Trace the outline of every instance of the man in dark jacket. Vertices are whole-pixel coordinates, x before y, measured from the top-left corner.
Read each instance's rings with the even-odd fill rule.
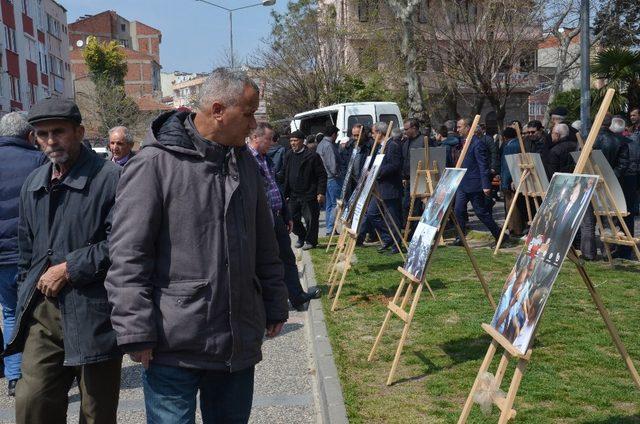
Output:
[[[270,124],[262,122],[258,124],[256,129],[251,132],[249,139],[248,146],[254,158],[263,181],[266,195],[273,219],[273,224],[279,249],[279,257],[283,263],[284,271],[284,281],[287,287],[288,297],[291,304],[297,311],[303,311],[310,300],[320,298],[321,292],[317,287],[306,294],[301,285],[295,256],[291,247],[290,233],[293,226],[285,200],[276,183],[272,164],[267,155],[268,149],[273,143],[273,129]]]
[[[594,143],[594,149],[601,150],[603,154],[612,168],[618,180],[622,183],[621,179],[625,175],[626,171],[629,166],[629,146],[624,137],[619,133],[615,133],[611,131],[610,127],[612,123],[612,116],[608,113],[604,120],[600,131]],[[621,128],[624,130],[624,123]]]
[[[37,150],[32,126],[27,121],[25,112],[12,112],[2,117],[0,121],[0,155],[3,159],[0,163],[0,181],[4,182],[0,193],[0,301],[2,307],[5,341],[5,346],[14,329],[18,287],[16,283],[18,256],[18,241],[19,201],[21,188],[28,175],[35,169],[46,162],[46,156]],[[20,371],[21,355],[17,354],[4,358],[4,374],[8,382],[8,396],[14,396],[16,384],[21,375]]]
[[[322,160],[327,176],[327,183],[325,208],[326,236],[332,235],[335,218],[335,213],[337,201],[339,197],[343,182],[345,168],[344,169],[338,145],[336,143],[339,129],[333,125],[325,127],[324,136],[318,145],[316,152]]]
[[[567,173],[571,173],[574,163],[570,153],[577,150],[577,143],[570,138],[570,131],[568,126],[563,123],[559,123],[553,126],[551,133],[551,141],[545,143],[541,156],[548,178],[550,181],[555,172]]]
[[[467,205],[471,202],[476,215],[483,224],[488,228],[495,240],[499,237],[500,229],[492,217],[490,205],[491,197],[490,164],[486,146],[478,137],[474,135],[461,167],[467,170],[456,193],[454,213],[457,220],[463,231],[466,231],[467,217]],[[462,139],[466,139],[469,132],[471,123],[468,119],[460,119],[457,124],[458,133]],[[453,245],[462,245],[462,240],[456,238]],[[511,243],[509,237],[505,236],[504,240],[505,244]]]
[[[452,120],[445,121],[445,127],[447,132],[440,144],[446,148],[446,167],[455,167],[455,160],[453,159],[452,150],[457,147],[460,143],[460,139],[455,132],[456,126],[456,122]]]
[[[410,153],[412,149],[419,148],[421,149],[429,147],[429,138],[421,134],[419,120],[412,118],[404,121],[403,125],[404,139],[401,146],[402,162],[402,176],[403,192],[402,201],[401,220],[404,221],[410,214],[409,210],[411,198],[410,183],[410,177],[411,173],[410,166]],[[412,216],[417,216],[421,214],[423,206],[422,202],[415,202],[413,210],[411,213]],[[411,228],[415,228],[414,224]]]
[[[278,142],[280,137],[277,133],[274,133],[273,142],[267,153],[267,157],[268,156],[273,165],[273,170],[275,175],[276,181],[281,192],[284,192],[284,157],[286,152],[286,148]]]
[[[500,187],[504,197],[505,217],[509,210],[515,195],[515,188],[513,182],[513,178],[507,165],[506,156],[517,154],[521,152],[516,130],[511,127],[507,127],[502,131],[502,136],[505,141],[502,147],[500,173]],[[524,198],[521,194],[516,201],[510,220],[507,224],[510,231],[509,235],[522,236],[526,227],[525,210],[526,206]]]
[[[287,199],[293,222],[293,233],[298,237],[296,247],[306,250],[314,248],[317,244],[319,221],[319,204],[323,203],[325,199],[324,195],[327,184],[327,176],[320,156],[303,145],[304,135],[301,131],[296,131],[291,134],[290,141],[292,149],[288,151],[285,157],[284,171],[285,177],[284,182],[285,190],[284,194]]]
[[[544,130],[542,123],[538,120],[531,120],[527,125],[524,130],[523,135],[524,140],[525,148],[527,152],[535,153],[539,153],[543,151],[545,139],[545,135]]]
[[[197,114],[173,111],[164,113],[153,122],[141,150],[125,167],[118,189],[114,218],[119,223],[110,239],[112,265],[107,276],[106,285],[113,308],[111,317],[121,348],[144,366],[144,386],[147,421],[160,423],[191,422],[195,420],[196,396],[200,391],[200,407],[204,423],[247,422],[251,411],[255,363],[260,361],[263,336],[277,336],[288,317],[287,294],[270,212],[256,164],[245,144],[245,138],[256,125],[254,114],[258,106],[258,87],[243,72],[220,69],[213,72],[203,85]]]
[[[20,200],[18,301],[16,327],[5,354],[23,352],[22,378],[18,382],[16,390],[16,421],[20,424],[43,423],[66,423],[68,394],[73,382],[77,379],[81,397],[81,422],[96,423],[115,423],[119,392],[122,355],[116,344],[116,335],[110,323],[110,309],[103,280],[110,265],[107,240],[112,227],[112,212],[120,167],[90,152],[82,143],[84,132],[78,107],[70,100],[47,98],[34,105],[29,112],[28,120],[34,126],[37,141],[51,162],[32,172],[22,187]]]
[[[380,165],[376,182],[377,192],[389,213],[386,217],[394,232],[393,236],[398,242],[402,236],[394,230],[392,222],[399,228],[401,221],[401,203],[403,191],[401,174],[402,166],[402,158],[401,147],[397,139],[391,138],[381,145],[377,146],[374,156],[384,148],[384,158]],[[382,245],[377,251],[381,253],[391,248],[390,253],[395,254],[399,252],[397,248],[394,244],[393,239],[380,211],[383,206],[376,198],[370,200],[366,214],[365,221],[380,234]]]

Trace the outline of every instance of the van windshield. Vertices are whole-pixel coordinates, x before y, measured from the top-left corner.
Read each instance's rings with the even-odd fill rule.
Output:
[[[351,137],[351,130],[355,124],[361,124],[370,128],[372,127],[373,123],[373,117],[370,115],[351,115],[348,117],[347,128],[347,135]]]
[[[300,130],[306,135],[315,135],[318,133],[322,133],[328,125],[336,125],[338,111],[332,112],[334,111],[321,114],[316,114],[309,116],[300,118]]]

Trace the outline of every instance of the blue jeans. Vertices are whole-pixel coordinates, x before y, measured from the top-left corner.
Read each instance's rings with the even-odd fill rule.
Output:
[[[248,422],[252,407],[254,380],[254,366],[236,372],[214,371],[158,365],[152,363],[144,373],[143,382],[147,420],[147,424],[194,424],[196,411],[196,395],[200,390],[200,409],[202,414],[203,424],[227,423],[232,424],[243,424]]]
[[[327,183],[325,204],[326,218],[326,234],[328,235],[332,233],[334,224],[335,216],[335,212],[337,201],[340,195],[343,182],[343,179],[339,178],[328,178]]]
[[[0,303],[2,307],[3,320],[4,326],[3,330],[4,336],[4,347],[6,348],[7,343],[11,338],[14,330],[17,299],[17,286],[16,282],[17,270],[17,265],[0,265]],[[8,380],[15,380],[21,378],[21,368],[22,354],[15,354],[4,358],[5,376]]]

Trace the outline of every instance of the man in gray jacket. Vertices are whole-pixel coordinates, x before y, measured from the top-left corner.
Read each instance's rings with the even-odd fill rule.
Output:
[[[326,199],[325,207],[326,235],[330,236],[333,231],[333,227],[335,219],[335,210],[337,202],[343,183],[343,176],[342,174],[344,169],[339,151],[339,147],[336,143],[339,129],[333,125],[330,125],[325,128],[324,136],[317,147],[316,152],[322,160],[327,176]]]
[[[124,168],[116,199],[114,218],[119,224],[112,233],[110,251],[112,262],[106,285],[113,308],[111,319],[121,348],[145,366],[144,385],[147,420],[156,423],[195,422],[196,395],[200,392],[200,407],[204,423],[247,422],[252,405],[254,365],[260,361],[263,336],[277,336],[288,317],[287,294],[270,212],[256,164],[245,144],[245,138],[256,125],[254,114],[258,106],[258,88],[243,72],[220,69],[212,73],[202,87],[197,114],[174,111],[165,113],[154,121],[140,152]]]

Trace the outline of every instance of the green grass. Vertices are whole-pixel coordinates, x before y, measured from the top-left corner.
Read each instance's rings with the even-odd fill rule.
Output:
[[[356,249],[358,261],[351,270],[343,289],[337,311],[330,312],[330,299],[323,297],[324,311],[341,381],[350,423],[456,423],[490,341],[479,325],[492,319],[493,312],[462,248],[442,247],[437,249],[427,278],[436,294],[435,300],[424,290],[396,374],[396,383],[388,388],[385,384],[402,326],[400,320],[394,316],[373,362],[369,363],[366,359],[401,276],[395,269],[402,264],[399,255],[392,257],[378,254],[374,247]],[[572,263],[566,260],[546,307],[533,348],[532,358],[525,374],[514,405],[517,423],[548,423],[621,424],[640,423],[640,391],[634,385],[585,286]],[[625,262],[612,269],[602,264],[588,263],[588,270],[602,297],[636,367],[640,369],[640,266]],[[515,252],[503,253],[494,258],[489,249],[480,248],[473,251],[497,301],[504,281],[515,261]],[[326,265],[330,256],[324,249],[313,249],[312,256],[318,284],[326,290]],[[484,416],[476,404],[468,423],[497,423],[498,411],[495,406],[490,415]],[[514,366],[507,371],[502,389],[507,392]],[[497,355],[490,372],[496,372]]]

